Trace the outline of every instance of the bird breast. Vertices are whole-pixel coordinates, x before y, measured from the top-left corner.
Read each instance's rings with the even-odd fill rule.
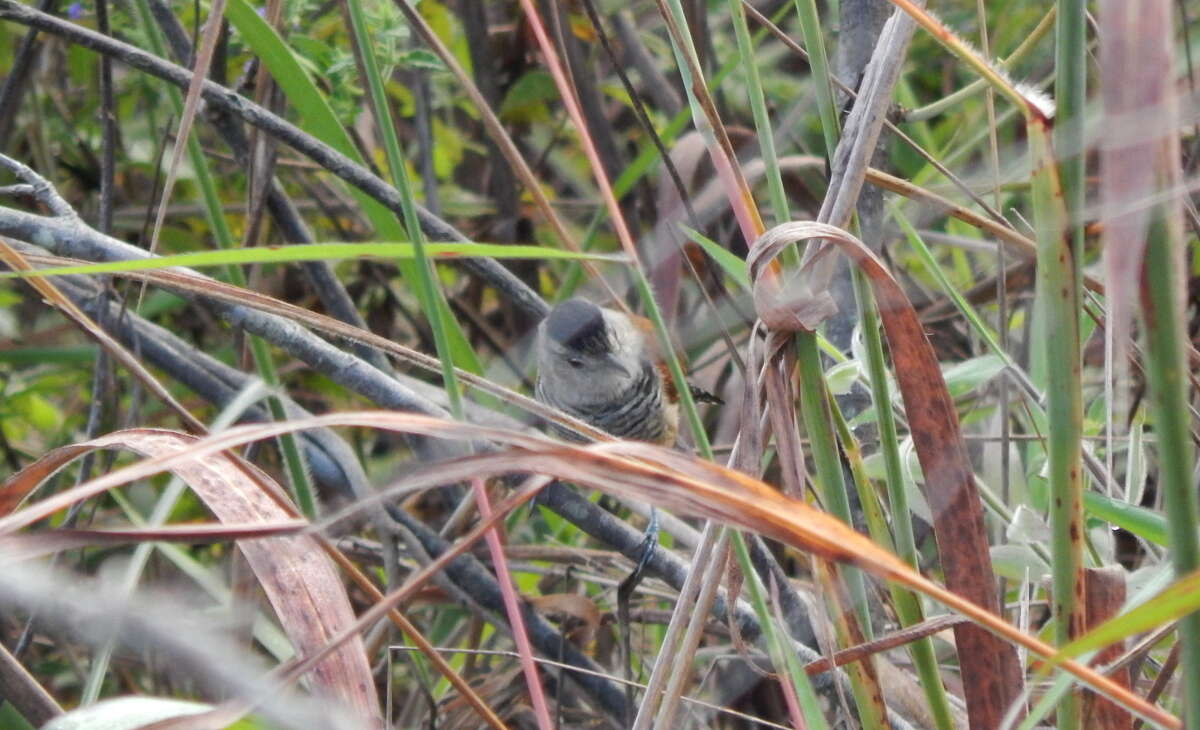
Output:
[[[678,431],[678,402],[671,397],[668,388],[674,384],[664,378],[662,372],[651,363],[644,363],[637,376],[623,392],[593,403],[569,403],[553,396],[540,377],[536,385],[538,399],[570,414],[619,438],[651,442],[670,446],[674,444]],[[560,435],[565,435],[562,429],[556,428]]]

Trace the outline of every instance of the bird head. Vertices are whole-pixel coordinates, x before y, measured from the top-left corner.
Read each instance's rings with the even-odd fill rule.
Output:
[[[638,376],[646,360],[646,342],[643,334],[625,314],[600,307],[583,299],[576,298],[559,303],[539,326],[538,341],[538,373],[545,386],[553,389],[557,401],[569,403],[591,403],[604,402],[622,393]]]

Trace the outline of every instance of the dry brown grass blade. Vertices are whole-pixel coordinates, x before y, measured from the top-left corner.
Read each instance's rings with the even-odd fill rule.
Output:
[[[859,645],[837,651],[832,658],[824,658],[811,662],[804,667],[807,674],[814,675],[828,671],[833,666],[842,666],[885,651],[893,649],[964,623],[968,619],[953,615],[944,615],[898,630]]]
[[[0,534],[64,507],[81,494],[94,493],[171,467],[176,462],[192,460],[286,432],[319,427],[360,426],[442,438],[495,440],[516,449],[454,460],[419,470],[378,495],[378,500],[392,498],[397,490],[455,482],[474,477],[524,472],[548,475],[638,501],[647,501],[682,514],[713,519],[762,534],[831,561],[854,565],[881,579],[896,581],[956,611],[987,630],[1044,658],[1056,657],[1054,648],[1022,632],[991,611],[929,580],[839,520],[742,473],[671,450],[642,443],[617,441],[583,446],[561,444],[550,439],[405,413],[362,412],[323,415],[290,422],[239,426],[193,442],[186,452],[161,454],[109,473],[0,520]],[[424,581],[472,543],[505,514],[532,495],[524,489],[497,507],[491,519],[479,522],[464,538],[351,624],[307,660],[313,662],[385,614],[392,605],[412,595]],[[1056,665],[1129,710],[1166,727],[1181,728],[1179,720],[1077,661],[1064,661]],[[374,500],[365,500],[328,519],[332,522],[345,518],[349,512],[367,508]],[[1013,648],[997,638],[1003,649]],[[983,657],[994,662],[994,654]]]
[[[1023,259],[1032,260],[1036,255],[1036,243],[1010,226],[975,212],[931,190],[873,167],[866,167],[865,181],[902,196],[916,203],[926,204],[935,211],[945,213],[997,239],[997,244],[1005,247],[1005,251]],[[808,155],[786,155],[779,158],[780,169],[785,172],[804,170],[823,170],[825,163],[824,158]],[[701,210],[708,210],[715,206],[727,204],[723,189],[714,181],[706,185],[696,196],[694,206]],[[744,163],[741,167],[749,183],[756,183],[765,174],[765,166],[760,158]],[[1089,289],[1103,296],[1105,289],[1103,283],[1091,274],[1084,274],[1084,284]]]
[[[793,222],[774,227],[754,243],[746,261],[755,290],[756,307],[765,299],[770,307],[774,292],[760,297],[760,288],[777,286],[760,275],[783,249],[809,239],[825,239],[851,258],[870,282],[883,324],[916,451],[925,477],[925,493],[933,516],[936,542],[947,588],[994,613],[999,610],[983,510],[953,402],[947,390],[939,364],[911,302],[883,264],[862,242],[839,228],[817,222]],[[969,700],[1000,718],[1007,708],[994,705],[1006,703],[1010,688],[1022,686],[1021,667],[1013,647],[976,626],[964,625],[955,629],[959,657]],[[776,309],[772,311],[759,310],[759,318],[784,325],[792,311]]]
[[[184,454],[169,469],[189,486],[220,521],[240,525],[251,523],[274,524],[294,521],[295,512],[283,509],[262,485],[272,481],[254,467],[228,454],[213,452],[195,458],[186,451],[196,442],[196,437],[166,430],[134,429],[98,438],[84,444],[52,451],[30,467],[31,474],[48,474],[90,449],[125,449],[157,461]],[[267,541],[249,540],[239,543],[240,547],[298,653],[305,656],[317,650],[355,618],[341,579],[311,536],[290,534]],[[361,638],[356,637],[313,668],[312,682],[330,696],[346,704],[348,711],[369,722],[379,718],[380,706]],[[28,491],[32,487],[22,471],[10,478],[0,490]],[[63,495],[84,495],[88,492],[74,488]]]
[[[0,694],[4,695],[6,701],[28,721],[41,726],[63,713],[63,709],[54,698],[5,646],[0,645]]]
[[[541,477],[509,497],[488,517],[482,519],[475,527],[439,556],[408,577],[403,585],[377,600],[375,604],[318,651],[292,664],[279,667],[275,673],[280,687],[296,681],[327,655],[336,650],[346,641],[359,636],[369,627],[388,614],[396,612],[396,606],[414,597],[420,588],[497,524],[509,513],[533,497],[549,480]],[[259,704],[269,700],[268,695],[250,698],[241,697],[228,701],[212,711],[178,721],[167,721],[150,727],[145,730],[198,730],[225,727],[252,711]],[[456,476],[446,477],[447,469],[438,469],[434,481],[416,480],[424,486],[457,482],[481,476],[479,470],[469,459],[452,463],[450,467],[460,467],[467,463],[467,469],[456,472]],[[353,511],[366,504],[373,504],[377,499],[350,507],[348,511]],[[496,473],[512,471],[518,467],[499,468]],[[493,459],[506,457],[508,454],[492,454]],[[406,487],[411,490],[414,484],[410,483]]]
[[[56,449],[12,476],[0,486],[0,518],[10,514],[39,485],[71,461],[96,448],[94,442],[66,446]],[[426,655],[431,662],[458,691],[466,703],[472,707],[488,726],[502,730],[505,725],[462,677],[441,656],[410,621],[397,611],[389,610],[388,616]],[[330,558],[344,570],[361,590],[378,602],[383,599],[382,593],[345,556],[320,535],[311,535]],[[60,509],[76,500],[86,499],[111,487],[111,483],[98,489],[76,491],[61,496],[45,515]],[[295,511],[276,485],[273,497],[281,509],[295,517]],[[18,556],[4,549],[4,560],[14,559]],[[186,457],[185,452],[175,454],[175,461],[181,463]],[[17,535],[0,536],[0,543]],[[19,535],[23,538],[37,538],[33,535]]]
[[[665,0],[656,0],[656,5],[675,46],[687,66],[687,75],[690,79],[690,91],[701,114],[693,114],[693,120],[703,135],[714,168],[737,220],[743,236],[748,243],[764,231],[762,218],[752,192],[739,165],[727,130],[717,110],[717,106],[710,93],[702,71],[694,52],[687,51],[691,45],[685,37],[685,29],[680,27]]]
[[[47,479],[71,461],[96,448],[87,444],[72,444],[53,450],[18,472],[11,475],[0,485],[0,519],[15,511],[22,501]]]
[[[1123,568],[1113,566],[1104,568],[1090,568],[1085,581],[1088,629],[1094,628],[1119,614],[1126,600],[1126,577]],[[1097,730],[1131,730],[1134,719],[1121,708],[1089,692],[1084,694],[1082,716],[1087,727]],[[1094,666],[1107,666],[1121,656],[1125,648],[1125,641],[1119,641],[1098,652],[1091,660]],[[1130,686],[1130,672],[1126,667],[1107,671],[1118,682],[1125,686]]]
[[[948,26],[931,13],[923,8],[924,2],[917,3],[912,0],[888,0],[906,14],[961,61],[982,77],[999,93],[1004,96],[1023,112],[1027,119],[1034,119],[1046,124],[1054,117],[1054,106],[1051,100],[1034,87],[1013,82],[1002,68],[991,60],[980,55],[971,44],[965,42]]]
[[[528,602],[540,611],[560,614],[575,619],[581,625],[570,632],[567,637],[584,647],[593,640],[600,628],[602,615],[594,600],[587,596],[573,593],[560,593],[528,597]]]
[[[157,244],[181,161],[198,108],[204,83],[208,75],[222,24],[225,0],[214,0],[211,5],[205,29],[192,70],[192,76],[188,86],[163,189],[151,234],[148,250],[153,253],[157,248]]]

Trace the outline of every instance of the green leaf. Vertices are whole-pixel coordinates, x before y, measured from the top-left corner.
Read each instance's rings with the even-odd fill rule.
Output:
[[[338,54],[333,48],[321,40],[302,35],[294,35],[289,38],[292,47],[297,51],[296,58],[297,62],[306,66],[313,73],[317,73],[319,68],[326,68],[334,62]]]
[[[842,395],[850,391],[856,381],[865,374],[861,362],[857,360],[849,360],[830,367],[826,372],[826,380],[831,393],[835,395]]]
[[[67,365],[90,364],[95,362],[97,354],[97,347],[93,345],[72,346],[22,347],[7,349],[0,349],[0,362],[20,366],[42,365],[49,364]]]
[[[943,374],[948,388],[952,396],[958,396],[969,392],[988,382],[1005,369],[1005,361],[994,353],[982,356],[973,358],[943,369]]]
[[[1019,583],[1027,579],[1036,581],[1049,574],[1050,568],[1048,563],[1043,559],[1028,545],[1013,543],[991,546],[990,553],[993,567],[998,575],[1015,583]]]
[[[416,6],[419,13],[438,37],[451,51],[456,60],[466,71],[470,75],[473,70],[471,54],[466,39],[466,34],[460,25],[456,16],[444,3],[437,0],[422,0],[418,3],[408,0],[404,0]]]
[[[461,132],[447,125],[439,119],[434,119],[432,124],[433,136],[433,152],[434,172],[438,180],[446,180],[450,178],[463,158],[466,147],[466,138]]]
[[[558,93],[550,74],[539,69],[523,74],[509,89],[498,111],[499,118],[507,122],[530,122],[548,119],[550,115],[546,103],[558,99]]]
[[[0,728],[7,730],[35,730],[34,726],[27,721],[7,700],[0,702]]]
[[[1167,524],[1164,516],[1150,510],[1119,500],[1113,499],[1099,493],[1089,491],[1084,493],[1083,502],[1087,513],[1122,528],[1148,541],[1161,546],[1168,546]]]
[[[63,421],[63,413],[44,397],[31,391],[26,391],[10,398],[9,402],[11,409],[40,431],[52,431],[57,429]]]
[[[267,68],[303,120],[302,128],[354,160],[362,162],[349,136],[293,51],[255,11],[246,0],[229,0],[226,9],[226,18]]]
[[[1140,411],[1129,429],[1128,462],[1125,481],[1125,502],[1136,505],[1141,503],[1144,494],[1148,472],[1143,437],[1145,422],[1144,414]]]
[[[437,56],[430,51],[423,49],[413,49],[401,53],[398,58],[398,64],[406,68],[431,71],[436,72],[446,71],[446,67]]]

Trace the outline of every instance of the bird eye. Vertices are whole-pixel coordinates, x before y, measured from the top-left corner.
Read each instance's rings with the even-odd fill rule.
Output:
[[[569,365],[573,368],[578,369],[583,366],[583,361],[578,358],[568,358],[567,361]]]

